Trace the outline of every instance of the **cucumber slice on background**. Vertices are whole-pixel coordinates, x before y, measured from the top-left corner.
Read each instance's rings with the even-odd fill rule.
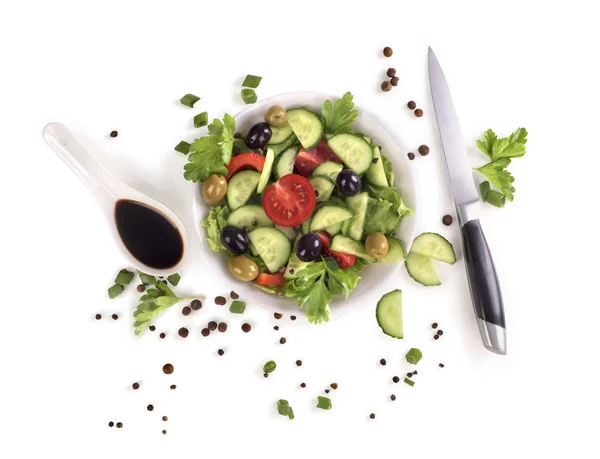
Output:
[[[362,136],[354,134],[339,134],[330,138],[327,142],[329,146],[334,152],[344,163],[347,167],[351,169],[359,175],[361,175],[368,171],[372,164],[373,156],[373,150],[371,146]]]
[[[271,273],[276,273],[281,267],[286,265],[291,253],[291,242],[285,234],[278,229],[265,227],[252,230],[247,234],[251,243],[254,247],[261,258]]]
[[[351,211],[343,207],[327,202],[315,212],[310,222],[310,231],[317,231],[351,218],[353,214]]]
[[[369,182],[377,186],[384,187],[388,187],[389,185],[387,180],[379,147],[375,146],[373,149],[373,161],[370,167],[367,172],[366,176]]]
[[[319,117],[314,113],[308,110],[301,108],[287,110],[287,120],[297,138],[298,138],[302,146],[307,150],[309,150],[316,146],[323,136],[323,125]]]
[[[256,190],[260,179],[261,173],[250,170],[246,170],[237,173],[229,180],[226,193],[228,205],[231,210],[234,210],[246,204],[247,202]]]
[[[271,227],[275,225],[266,215],[261,205],[245,205],[231,212],[227,220],[227,224],[233,226],[240,228],[247,227],[251,229],[255,227]]]
[[[402,297],[402,291],[397,289],[387,293],[381,297],[377,305],[376,312],[377,323],[385,334],[394,338],[403,339]]]
[[[369,196],[368,192],[362,192],[355,196],[346,198],[346,203],[350,209],[354,212],[354,215],[350,221],[349,225],[348,236],[358,241],[362,239],[364,228],[368,204]]]
[[[356,256],[364,259],[368,261],[374,262],[376,260],[369,256],[366,251],[364,244],[351,238],[341,235],[337,235],[332,239],[330,247],[331,250],[347,254]]]
[[[437,286],[442,284],[429,257],[416,253],[411,250],[408,255],[405,264],[409,275],[417,282],[425,286]]]
[[[271,126],[272,136],[268,143],[269,146],[274,145],[280,144],[284,142],[293,135],[292,127],[287,123],[281,127],[275,127]]]
[[[282,143],[275,145],[270,146],[273,150],[276,157],[277,157],[284,151],[290,147],[294,146],[295,145],[299,145],[298,139],[297,139],[295,135],[291,135],[289,138]]]
[[[377,262],[402,262],[406,260],[406,253],[405,248],[402,242],[396,238],[387,236],[389,250],[388,248],[388,254]]]
[[[271,174],[272,169],[274,160],[274,153],[272,149],[268,147],[263,168],[257,188],[257,193],[260,194],[263,192],[266,187]]]
[[[278,156],[275,165],[275,177],[278,179],[286,175],[293,173],[294,166],[295,160],[296,155],[299,149],[298,147],[290,147]]]
[[[343,222],[339,222],[339,223],[326,227],[325,230],[331,236],[333,236],[339,233],[340,233],[342,226]]]
[[[284,233],[289,239],[293,240],[295,239],[297,234],[296,230],[292,227],[283,227],[276,225],[275,224],[275,228]],[[266,225],[260,225],[263,226],[268,226]]]
[[[346,220],[345,219],[342,223],[341,232],[342,235],[347,236],[348,234],[350,223],[350,219]]]
[[[315,168],[310,176],[315,176],[319,175],[324,176],[328,176],[335,183],[338,175],[342,171],[343,167],[341,164],[331,161],[326,161]]]
[[[335,185],[333,181],[327,176],[323,176],[313,175],[309,180],[315,192],[316,198],[317,203],[323,202],[329,200],[334,190]]]
[[[410,251],[445,263],[454,264],[456,261],[456,256],[452,244],[442,236],[436,233],[421,233],[413,242]]]
[[[310,225],[311,217],[309,217],[302,223],[301,228],[302,234],[306,234],[310,232]]]

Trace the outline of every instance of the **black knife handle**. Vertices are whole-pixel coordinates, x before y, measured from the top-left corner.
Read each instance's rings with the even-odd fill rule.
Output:
[[[502,295],[493,260],[484,234],[478,219],[466,222],[462,228],[463,245],[472,299],[477,317],[489,323],[506,328]]]

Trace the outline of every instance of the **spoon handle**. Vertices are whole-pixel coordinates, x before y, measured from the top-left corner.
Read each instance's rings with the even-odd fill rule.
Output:
[[[115,192],[124,186],[123,184],[109,174],[107,170],[97,162],[77,140],[69,130],[62,123],[52,122],[45,126],[42,134],[45,141],[56,154],[69,166],[91,191],[101,206],[113,206],[117,198]]]

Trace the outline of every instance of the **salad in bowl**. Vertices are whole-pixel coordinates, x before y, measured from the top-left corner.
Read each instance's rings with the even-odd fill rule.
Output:
[[[403,199],[400,186],[379,137],[389,146],[392,142],[387,131],[378,128],[379,136],[362,128],[360,118],[369,116],[355,109],[352,95],[347,93],[337,101],[322,97],[320,109],[315,110],[315,103],[295,103],[284,98],[274,99],[272,104],[248,107],[253,116],[245,116],[244,110],[235,118],[226,114],[222,120],[216,119],[209,125],[208,135],[192,142],[184,174],[186,179],[197,182],[195,209],[201,222],[201,241],[213,251],[223,255],[220,259],[230,276],[276,297],[293,299],[312,323],[329,321],[330,304],[335,297],[348,298],[368,271],[390,272],[389,265],[406,261],[406,250],[398,235],[403,220],[412,212]]]

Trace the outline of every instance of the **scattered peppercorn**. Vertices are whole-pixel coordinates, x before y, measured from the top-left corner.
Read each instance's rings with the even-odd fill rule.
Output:
[[[445,365],[443,363],[439,363],[439,367],[442,368],[444,368]]]
[[[159,336],[161,339],[165,339],[166,335],[164,332],[161,332]]]
[[[163,372],[166,374],[172,374],[174,371],[174,367],[172,364],[168,363],[163,366]]]
[[[135,390],[139,389],[140,386],[138,382],[135,382],[132,384],[132,388]]]
[[[184,316],[189,316],[192,310],[191,309],[189,306],[186,306],[182,308],[182,311],[181,311]]]
[[[280,297],[284,295],[284,294],[283,290],[277,290],[276,293],[276,295]],[[293,274],[294,269],[290,269],[290,274]]]
[[[245,333],[247,333],[251,331],[251,325],[247,323],[244,323],[241,328]]]
[[[283,314],[275,312],[274,314],[274,318],[278,320],[282,318],[283,316]]]
[[[337,383],[333,382],[335,383],[331,383],[330,386],[332,389],[337,390],[338,386],[339,387]]]
[[[324,392],[327,394],[330,392],[329,389],[325,389]]]
[[[419,108],[418,108],[414,111],[414,115],[419,118],[423,116],[423,110]]]
[[[279,344],[284,344],[286,343],[286,339],[285,337],[281,337],[279,342],[281,343]]]
[[[196,299],[192,301],[190,306],[192,310],[196,311],[200,309],[201,309],[202,305],[201,301]]]
[[[266,373],[265,372],[263,376],[265,377],[263,378],[268,378],[269,375]]]
[[[387,46],[383,48],[383,53],[385,57],[391,57],[393,53],[393,51],[391,47]]]
[[[414,370],[413,373],[413,375],[417,375],[418,374],[417,370]]]
[[[414,374],[410,372],[405,375],[409,378],[411,378],[413,375]]]
[[[187,328],[183,327],[181,327],[178,331],[179,336],[183,338],[187,338],[189,334],[189,330]]]
[[[437,335],[441,336],[442,334],[443,336],[443,330],[438,330],[437,333]]]
[[[114,426],[114,422],[110,421],[108,424],[109,427],[113,427]]]
[[[279,330],[279,326],[275,325],[277,326],[272,327],[274,328],[274,330],[278,331]]]
[[[398,383],[400,379],[398,376],[394,376],[392,379],[394,383]]]
[[[154,409],[153,405],[151,404],[150,403],[147,407],[148,412],[149,411],[153,411]]]
[[[431,327],[434,329],[436,329],[438,327],[438,323],[434,323],[436,322],[432,323]]]
[[[114,130],[110,133],[110,137],[115,138],[118,136],[118,131]]]
[[[155,331],[156,327],[154,325],[150,325],[149,328],[150,331]]]
[[[168,417],[167,416],[163,416],[162,419],[162,421],[168,421]]]
[[[375,417],[376,417],[374,413],[371,413],[369,417],[371,418],[369,419],[375,419]]]
[[[302,366],[302,361],[300,360],[296,360],[296,362],[295,362],[298,367]]]
[[[421,145],[420,147],[419,145],[418,152],[423,156],[425,156],[429,154],[429,147],[426,145]]]
[[[415,110],[416,106],[416,103],[412,100],[407,103],[407,107],[411,110]]]
[[[112,314],[111,316],[113,320],[118,320],[118,317],[120,317],[116,314]]]
[[[222,296],[217,296],[215,299],[215,304],[220,305],[222,306],[226,304],[227,300]]]
[[[396,399],[396,398],[395,394],[391,394],[390,397],[391,401],[395,401]]]
[[[386,359],[382,359],[384,358],[380,359],[380,363],[383,367],[384,366],[387,364]]]
[[[121,422],[117,422],[116,425],[117,428],[121,428],[123,427],[123,423]]]
[[[436,340],[440,339],[439,338],[439,335],[436,334],[436,336],[435,334],[433,338]]]
[[[201,331],[202,336],[206,337],[210,335],[210,330],[207,328],[203,328]]]
[[[218,331],[222,333],[226,332],[226,331],[228,327],[227,323],[221,322],[218,326]]]
[[[300,384],[300,387],[305,388],[306,386],[306,385],[304,382]]]
[[[136,288],[138,292],[140,292],[141,293],[145,291],[145,286],[143,284],[139,284]]]
[[[381,87],[382,91],[387,92],[391,90],[392,89],[392,85],[389,81],[385,81],[381,83]]]
[[[394,68],[388,68],[387,72],[386,73],[388,77],[392,78],[396,76],[396,69]]]
[[[216,330],[218,326],[216,322],[214,321],[210,321],[208,324],[208,328],[210,331],[214,331]]]
[[[100,314],[96,314],[95,317],[96,320],[100,320],[102,319],[102,315]]]
[[[452,216],[450,215],[445,215],[442,219],[442,221],[445,226],[449,226],[452,224],[453,220]]]
[[[223,356],[224,354],[224,350],[222,349],[218,349],[218,351],[217,352],[219,356]]]
[[[295,315],[291,315],[290,318],[292,321],[295,321],[297,317]]]
[[[391,78],[390,82],[392,85],[393,86],[397,86],[399,82],[399,77],[395,76],[392,78]]]
[[[239,299],[239,295],[234,291],[231,291],[230,294],[231,299]]]
[[[167,431],[166,430],[162,430],[162,434],[165,435],[166,435]]]
[[[411,159],[411,161],[415,159],[415,154],[411,152],[410,151],[407,155],[409,159],[410,161]]]
[[[170,386],[171,391],[172,390],[175,390],[177,386],[174,384]]]

